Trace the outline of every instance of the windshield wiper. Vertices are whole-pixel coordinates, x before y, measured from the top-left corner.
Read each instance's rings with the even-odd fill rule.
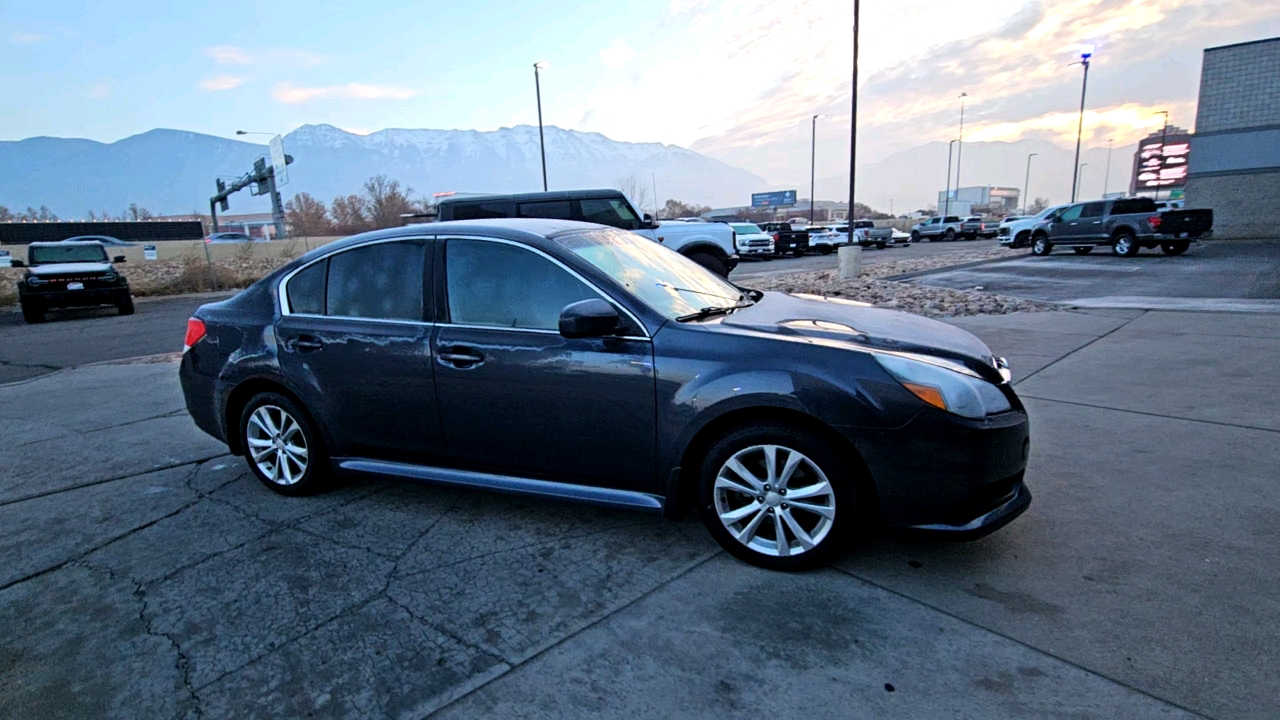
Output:
[[[701,319],[718,315],[723,315],[731,313],[736,310],[749,307],[755,303],[745,298],[740,298],[741,301],[731,306],[717,306],[705,307],[693,313],[677,317],[677,322],[684,322]]]

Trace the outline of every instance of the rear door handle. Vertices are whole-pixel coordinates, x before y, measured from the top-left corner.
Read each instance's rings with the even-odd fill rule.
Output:
[[[468,347],[455,347],[443,348],[437,352],[437,358],[444,364],[458,368],[469,368],[482,364],[485,358],[480,352]]]
[[[321,349],[324,343],[318,338],[308,335],[301,335],[295,338],[292,338],[286,341],[286,346],[291,349],[301,351],[312,351]]]

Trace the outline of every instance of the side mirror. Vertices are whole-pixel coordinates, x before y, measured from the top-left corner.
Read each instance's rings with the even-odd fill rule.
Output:
[[[563,309],[559,321],[559,331],[562,336],[568,338],[598,337],[612,334],[618,328],[620,319],[616,308],[606,301],[599,299],[589,299],[570,304]]]
[[[26,267],[24,261],[17,259],[12,259],[11,262],[11,267],[16,268],[22,268]]]
[[[651,214],[645,213],[643,216],[643,223],[645,229],[653,229],[658,227],[658,222]]]
[[[122,263],[127,262],[127,257],[123,255],[118,255],[113,258],[113,263]]]

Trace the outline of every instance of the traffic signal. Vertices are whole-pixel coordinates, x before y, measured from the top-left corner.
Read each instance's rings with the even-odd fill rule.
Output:
[[[216,183],[218,194],[220,198],[219,205],[221,211],[226,212],[229,210],[229,202],[227,197],[226,186],[225,182],[221,179],[217,179]]]

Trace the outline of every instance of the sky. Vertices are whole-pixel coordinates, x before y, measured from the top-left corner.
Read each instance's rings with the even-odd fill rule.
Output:
[[[817,176],[848,173],[852,9],[848,0],[633,0],[627,3],[526,1],[360,3],[312,1],[7,2],[0,9],[0,78],[7,107],[0,115],[0,141],[44,135],[113,141],[159,126],[229,137],[238,129],[285,133],[303,124],[326,123],[361,134],[389,127],[487,130],[537,122],[532,63],[543,60],[542,97],[545,123],[629,140],[683,145],[780,182],[808,178],[811,115],[824,114],[817,122]],[[1081,68],[1069,66],[1084,45],[1096,46],[1089,82],[1085,145],[1127,144],[1161,126],[1165,109],[1176,126],[1193,127],[1202,48],[1280,35],[1280,5],[1256,0],[897,0],[861,3],[858,163],[872,163],[907,147],[956,137],[964,98],[966,141],[1040,139],[1071,144],[1076,130]]]

